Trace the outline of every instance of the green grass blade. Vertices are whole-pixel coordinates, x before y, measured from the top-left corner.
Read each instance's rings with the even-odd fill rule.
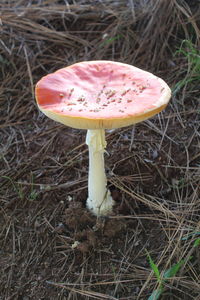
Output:
[[[192,237],[196,235],[200,235],[200,231],[196,231],[198,232],[193,232],[188,234],[182,238],[180,239],[184,241],[185,240],[187,240]]]
[[[161,278],[159,270],[157,266],[152,259],[149,253],[147,251],[148,260],[149,258],[149,263],[156,276],[159,283],[161,283]]]
[[[194,243],[194,247],[198,247],[200,244],[200,238],[197,238]]]
[[[150,297],[149,296],[148,300],[158,300],[161,295],[163,291],[163,289],[161,288],[157,288],[159,289],[154,290]]]
[[[112,37],[104,41],[99,45],[102,46],[109,44],[112,44],[112,42],[121,38],[123,36],[119,34],[120,35],[118,35],[114,37]]]
[[[185,260],[182,260],[180,261],[176,264],[175,264],[170,268],[165,271],[163,277],[164,279],[168,279],[176,275],[179,270],[181,267],[185,262]]]

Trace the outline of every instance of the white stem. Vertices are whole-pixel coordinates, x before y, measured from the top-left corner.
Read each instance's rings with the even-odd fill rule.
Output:
[[[87,206],[95,215],[99,216],[103,216],[107,215],[112,212],[112,209],[114,202],[111,196],[110,192],[107,188],[107,183],[104,164],[104,155],[106,144],[105,137],[105,133],[104,129],[97,129],[93,130],[87,130],[86,143],[89,148],[89,168],[88,189],[88,193]]]

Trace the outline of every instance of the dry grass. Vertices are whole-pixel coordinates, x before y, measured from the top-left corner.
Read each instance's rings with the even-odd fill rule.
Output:
[[[157,281],[147,261],[146,249],[163,272],[181,259],[185,259],[185,263],[176,277],[168,281],[161,299],[200,299],[200,265],[199,248],[193,245],[199,237],[200,227],[200,122],[199,81],[198,74],[194,74],[194,59],[180,52],[174,56],[176,50],[181,48],[183,39],[190,41],[196,51],[197,62],[200,57],[198,52],[200,15],[199,6],[191,1],[176,0],[82,1],[10,1],[3,0],[1,4],[0,77],[0,105],[1,109],[0,122],[0,253],[0,299],[121,299],[146,299],[157,286]],[[75,218],[73,205],[85,203],[87,195],[87,177],[88,155],[85,143],[85,132],[64,127],[48,119],[37,110],[34,97],[34,85],[41,76],[80,60],[109,59],[130,63],[155,73],[165,79],[174,90],[172,101],[166,110],[158,116],[137,126],[108,132],[107,136],[109,156],[106,161],[109,183],[117,203],[116,213],[107,220],[96,220],[82,208],[86,219],[83,228]],[[78,249],[71,247],[78,238],[81,242]],[[69,223],[69,212],[73,214],[75,225]],[[116,226],[116,231],[111,231],[107,224]],[[176,85],[186,78],[184,85]],[[186,44],[186,54],[190,51]]]

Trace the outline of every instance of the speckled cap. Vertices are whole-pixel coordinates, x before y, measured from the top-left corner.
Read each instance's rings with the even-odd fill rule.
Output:
[[[86,129],[107,129],[124,127],[147,119],[162,111],[166,106],[171,96],[171,91],[167,84],[161,79],[154,75],[131,65],[110,61],[86,61],[77,63],[59,70],[42,78],[36,85],[36,98],[39,109],[50,118],[73,128]]]

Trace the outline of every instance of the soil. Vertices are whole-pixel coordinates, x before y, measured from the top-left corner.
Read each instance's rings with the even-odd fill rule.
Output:
[[[104,218],[97,218],[90,213],[85,206],[87,197],[87,182],[88,156],[87,147],[84,142],[85,132],[60,126],[55,137],[51,121],[46,119],[43,125],[47,132],[41,137],[40,131],[25,149],[23,144],[17,145],[25,150],[23,158],[27,162],[30,156],[28,169],[32,175],[26,171],[26,165],[16,173],[15,184],[6,179],[5,183],[10,187],[5,197],[11,201],[4,201],[0,227],[2,232],[1,265],[3,286],[1,287],[2,299],[18,299],[22,300],[37,299],[96,299],[137,299],[143,283],[148,277],[151,271],[147,257],[146,250],[150,253],[154,260],[158,261],[169,242],[166,230],[171,234],[177,232],[177,223],[181,222],[181,216],[186,215],[188,209],[180,211],[173,188],[182,192],[182,197],[193,194],[193,190],[198,189],[198,180],[190,186],[191,178],[183,187],[180,178],[184,176],[184,169],[165,169],[168,161],[167,153],[171,153],[174,165],[180,166],[185,164],[185,154],[176,156],[181,146],[181,141],[189,140],[191,133],[190,127],[183,129],[180,126],[177,137],[178,124],[175,131],[171,126],[167,133],[173,140],[176,135],[176,143],[171,143],[167,138],[161,149],[157,148],[160,142],[160,136],[143,124],[137,125],[134,131],[134,142],[130,150],[130,144],[132,133],[132,128],[126,128],[107,133],[107,149],[109,156],[105,155],[108,184],[115,202],[114,210],[112,215]],[[41,155],[38,143],[46,145],[48,140],[53,141],[45,155]],[[145,299],[151,294],[152,282],[140,298]],[[184,295],[185,299],[189,299],[187,288],[179,292],[175,290],[178,297]],[[190,157],[196,157],[196,146],[192,143],[190,147]],[[173,242],[169,241],[171,250],[167,250],[167,256],[173,251]],[[196,160],[192,160],[190,166],[193,174],[192,168],[196,166]],[[197,263],[197,254],[193,253],[194,257],[194,263]],[[199,219],[191,212],[193,221]],[[22,130],[28,135],[32,135],[31,131]],[[65,153],[64,148],[68,148],[67,157]],[[188,226],[186,219],[182,225]],[[186,218],[190,221],[190,213]],[[179,259],[177,255],[174,262]],[[194,292],[195,298],[198,293]]]

